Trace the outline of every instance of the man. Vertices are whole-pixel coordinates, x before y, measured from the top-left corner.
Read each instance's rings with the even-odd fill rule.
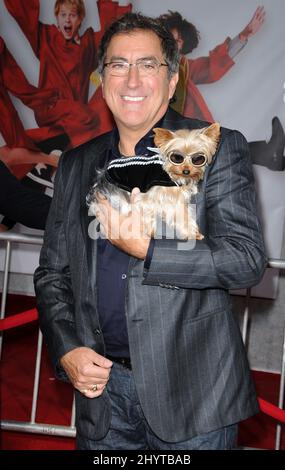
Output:
[[[137,14],[128,14],[112,25],[102,38],[99,59],[104,97],[113,114],[117,126],[115,130],[65,154],[60,163],[39,266],[34,275],[41,326],[59,378],[70,380],[76,390],[77,442],[79,449],[220,449],[234,447],[237,423],[259,411],[237,322],[231,311],[228,289],[246,287],[260,282],[266,263],[260,226],[256,214],[253,178],[245,140],[239,132],[223,129],[219,149],[213,163],[208,167],[196,201],[198,225],[205,237],[190,250],[188,243],[166,238],[150,240],[143,235],[135,210],[129,216],[119,216],[119,223],[111,224],[115,213],[105,199],[101,201],[104,208],[98,211],[98,217],[108,240],[95,240],[88,235],[90,221],[87,214],[85,198],[98,170],[120,155],[146,155],[153,146],[153,126],[171,129],[204,127],[205,123],[183,117],[168,107],[178,79],[179,58],[176,44],[170,32],[157,21]],[[119,229],[132,223],[132,237],[124,237]],[[134,189],[132,196],[134,203],[137,196]]]

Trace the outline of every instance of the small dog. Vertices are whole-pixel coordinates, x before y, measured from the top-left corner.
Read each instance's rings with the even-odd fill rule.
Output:
[[[153,128],[155,148],[148,148],[156,155],[148,156],[123,157],[111,161],[106,169],[99,174],[96,182],[87,195],[87,204],[92,214],[96,215],[98,202],[97,197],[98,193],[107,198],[115,209],[126,215],[131,211],[130,192],[135,187],[139,187],[141,192],[136,200],[135,209],[141,211],[144,230],[147,235],[155,238],[158,234],[158,223],[159,219],[175,232],[175,238],[185,240],[196,239],[200,240],[204,238],[200,232],[193,216],[190,204],[192,195],[196,194],[198,190],[198,184],[203,178],[206,167],[211,163],[213,156],[216,152],[220,134],[220,126],[217,122],[206,128],[189,130],[185,129],[173,131],[161,128]]]

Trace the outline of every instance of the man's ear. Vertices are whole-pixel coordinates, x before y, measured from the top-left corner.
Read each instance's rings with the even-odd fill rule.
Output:
[[[178,47],[178,51],[179,49],[180,53],[184,45],[184,41],[181,37],[180,35],[176,40]]]
[[[169,84],[169,101],[172,98],[175,92],[179,77],[179,75],[177,71],[171,78]]]
[[[100,80],[102,91],[102,95],[105,100],[104,91],[104,87],[102,75],[100,73]]]

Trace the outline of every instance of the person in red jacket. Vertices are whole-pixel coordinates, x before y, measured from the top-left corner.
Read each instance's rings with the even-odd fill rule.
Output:
[[[16,177],[20,178],[24,176],[31,167],[38,163],[48,164],[57,167],[58,157],[54,155],[50,155],[41,150],[37,143],[45,140],[49,137],[43,132],[26,131],[10,97],[9,92],[35,111],[45,102],[52,107],[57,98],[54,90],[50,89],[39,90],[28,82],[23,72],[6,46],[4,41],[0,36],[0,133],[6,145],[0,146],[0,158],[10,169]]]
[[[96,94],[96,99],[92,99],[92,106],[88,106],[89,80],[90,75],[97,68],[97,44],[105,28],[112,20],[130,10],[132,5],[122,6],[110,0],[98,0],[98,6],[101,28],[100,32],[96,32],[89,26],[81,36],[79,30],[85,15],[85,6],[83,0],[55,0],[54,11],[57,25],[43,24],[39,19],[40,5],[39,0],[31,0],[27,3],[23,0],[5,0],[5,4],[9,12],[16,20],[29,41],[34,52],[40,63],[40,70],[38,87],[40,90],[53,89],[57,92],[57,100],[54,107],[44,103],[34,114],[39,127],[47,126],[53,130],[62,130],[68,135],[72,148],[108,130],[112,124],[100,90]]]
[[[175,94],[175,100],[171,103],[171,107],[187,117],[193,117],[211,122],[215,120],[197,86],[203,84],[212,83],[222,78],[231,68],[235,64],[234,59],[247,43],[249,38],[256,34],[262,26],[265,20],[265,8],[259,6],[255,11],[250,21],[240,33],[232,39],[228,37],[222,44],[218,45],[205,57],[199,57],[195,59],[189,59],[184,55],[190,53],[199,45],[200,34],[194,25],[181,16],[178,12],[171,11],[159,17],[172,33],[177,43],[181,55],[179,71],[179,80]],[[272,120],[272,136],[268,142],[264,141],[249,142],[252,163],[264,166],[274,171],[283,171],[285,167],[284,147],[285,143],[285,135],[280,119],[276,115]]]
[[[24,176],[35,166],[41,168],[47,168],[47,164],[51,168],[51,172],[54,172],[59,160],[59,153],[54,151],[59,142],[66,142],[66,138],[57,135],[55,144],[55,139],[47,133],[47,128],[25,130],[21,120],[10,97],[9,93],[20,99],[25,105],[35,110],[44,102],[49,103],[51,107],[56,99],[56,95],[52,89],[39,90],[29,83],[23,72],[6,46],[4,41],[0,36],[0,164],[0,213],[5,216],[0,225],[0,232],[12,228],[15,223],[6,216],[15,217],[15,221],[24,223],[35,228],[43,228],[49,205],[49,198],[43,194],[43,189],[36,191],[29,187],[29,179]]]
[[[258,32],[262,25],[265,19],[265,11],[263,7],[258,7],[249,23],[246,26],[237,36],[232,39],[228,37],[222,44],[216,46],[209,54],[209,56],[192,59],[188,59],[185,55],[190,53],[198,46],[200,38],[200,34],[194,25],[182,17],[180,13],[171,11],[158,17],[171,31],[178,45],[181,56],[179,72],[179,81],[176,90],[175,97],[176,99],[171,106],[186,117],[193,117],[211,122],[215,121],[209,109],[197,86],[199,84],[203,84],[212,83],[222,78],[230,69],[235,63],[233,59],[245,46],[249,38]]]

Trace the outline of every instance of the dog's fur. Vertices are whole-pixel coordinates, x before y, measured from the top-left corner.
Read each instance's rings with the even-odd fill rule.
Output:
[[[158,149],[163,169],[169,176],[176,186],[163,186],[157,185],[150,188],[147,192],[139,194],[135,206],[135,210],[140,210],[143,218],[143,226],[147,235],[156,238],[159,218],[163,220],[167,226],[175,231],[175,237],[181,239],[196,239],[200,240],[204,238],[200,232],[195,220],[191,214],[190,204],[192,195],[197,193],[199,181],[203,179],[205,169],[211,162],[217,148],[220,134],[220,126],[217,122],[207,127],[191,130],[183,129],[175,131],[159,128],[154,128],[154,144]],[[130,193],[107,181],[103,172],[88,194],[87,202],[92,213],[96,215],[98,201],[96,197],[98,193],[107,198],[113,207],[123,213],[128,214],[131,210]],[[176,152],[185,156],[200,153],[206,156],[206,164],[201,167],[193,166],[190,159],[186,158],[182,164],[173,164],[167,156]]]

